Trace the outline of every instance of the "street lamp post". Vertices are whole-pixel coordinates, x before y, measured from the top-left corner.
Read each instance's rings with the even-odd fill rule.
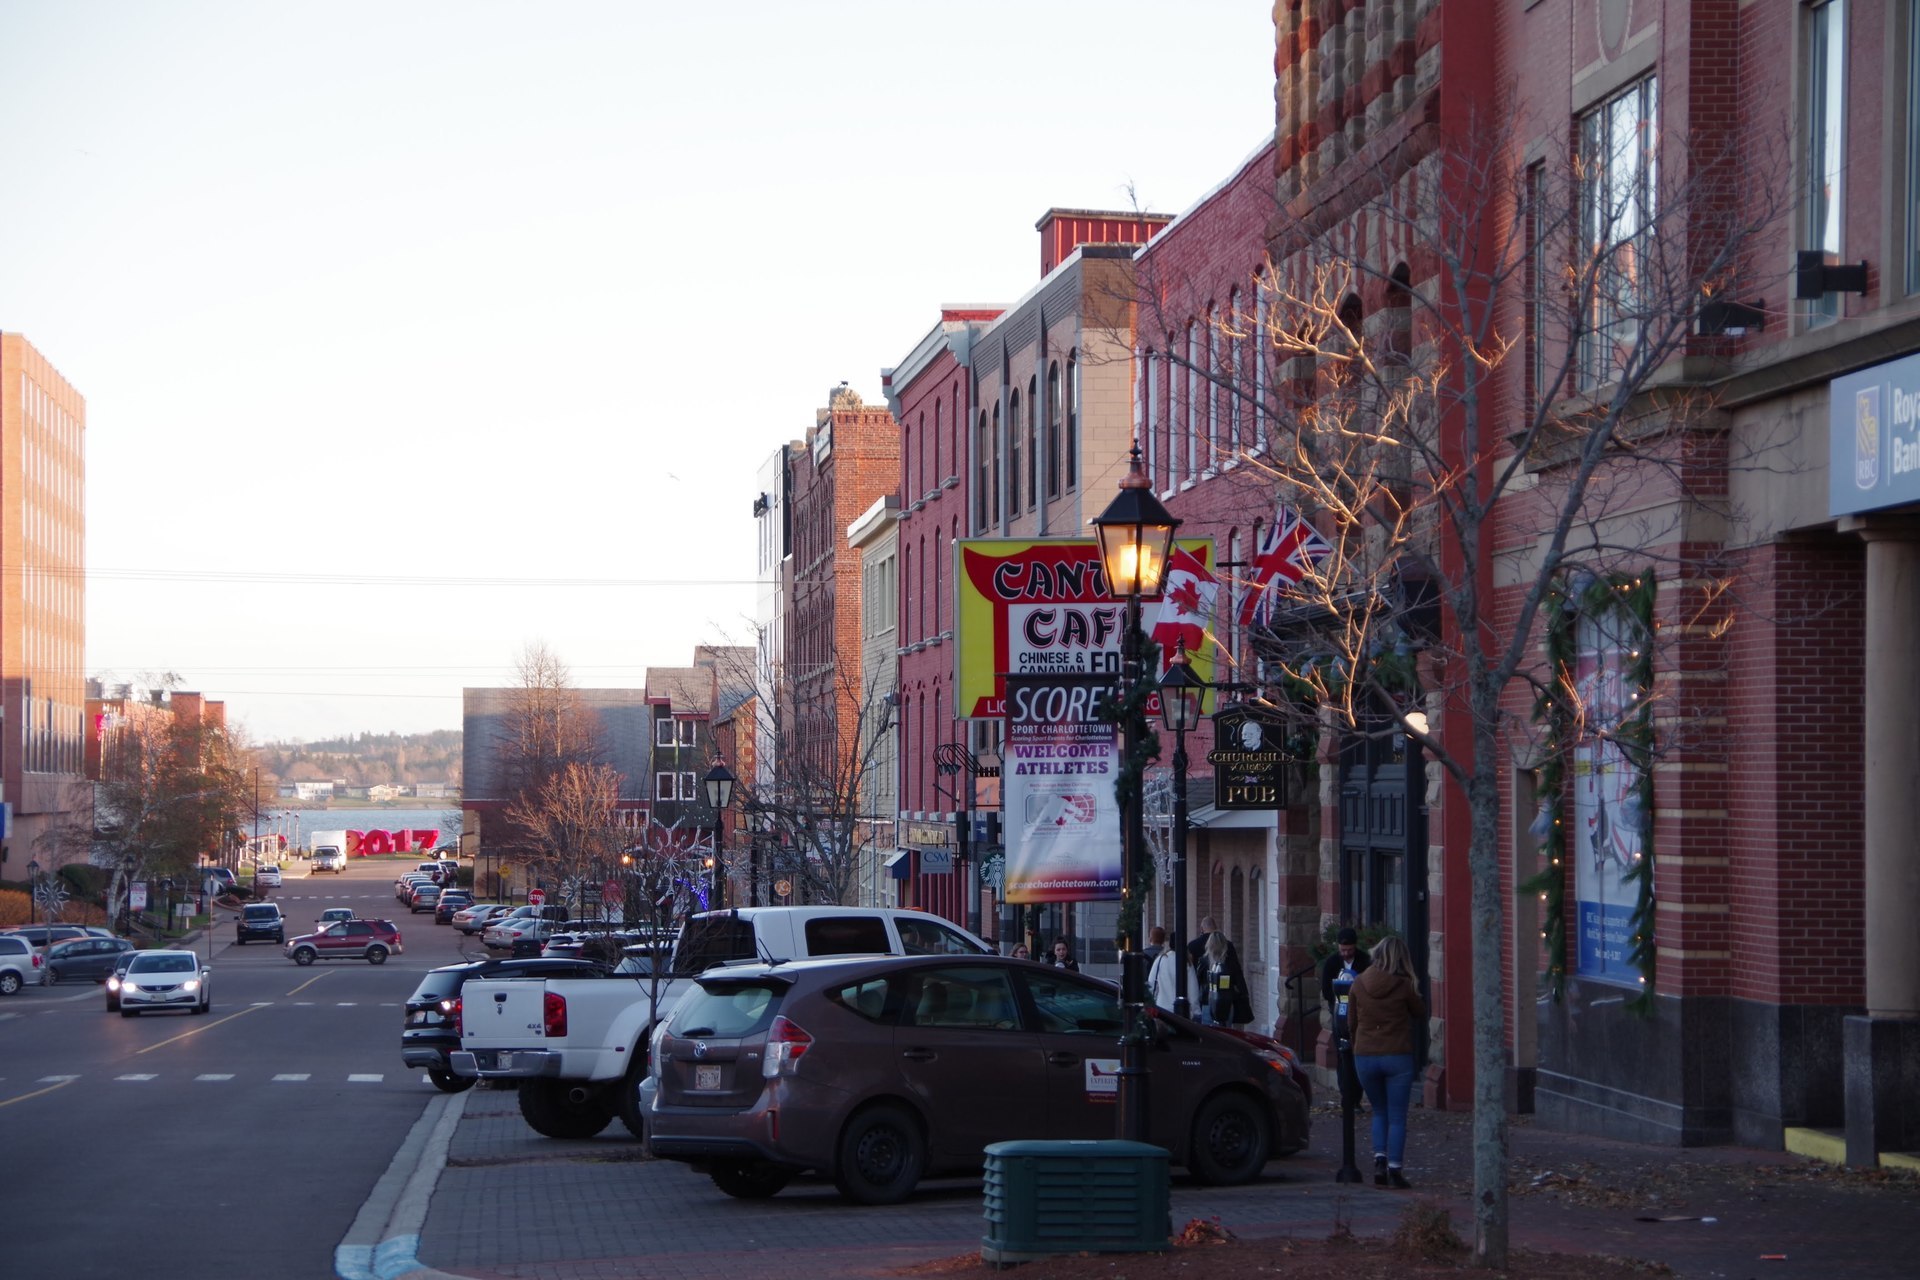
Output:
[[[1142,786],[1136,751],[1149,729],[1135,700],[1146,683],[1145,638],[1141,628],[1141,603],[1160,596],[1178,522],[1154,496],[1137,445],[1131,449],[1129,470],[1107,508],[1090,522],[1097,533],[1108,593],[1126,605],[1122,639],[1122,696],[1132,708],[1122,724],[1122,781],[1128,788],[1122,819],[1122,902],[1134,893],[1145,846]],[[1122,939],[1122,998],[1126,1008],[1125,1030],[1120,1041],[1121,1063],[1117,1080],[1119,1137],[1146,1142],[1149,1130],[1148,1079],[1146,1067],[1145,961],[1132,928]]]
[[[717,759],[703,779],[707,799],[714,816],[714,835],[712,871],[709,908],[718,910],[724,906],[723,873],[723,811],[730,806],[736,778],[721,759]]]
[[[1174,928],[1169,931],[1168,948],[1176,957],[1183,958],[1184,930],[1188,907],[1188,881],[1187,854],[1189,818],[1187,776],[1189,764],[1184,735],[1198,727],[1204,683],[1192,671],[1183,644],[1159,681],[1162,724],[1174,733],[1176,746],[1173,761]],[[1180,981],[1173,1011],[1185,1017],[1191,1013],[1186,981]]]

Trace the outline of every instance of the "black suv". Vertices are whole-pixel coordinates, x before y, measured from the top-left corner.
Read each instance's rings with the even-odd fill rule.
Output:
[[[278,905],[270,903],[244,904],[236,928],[236,944],[243,944],[250,940],[268,940],[278,943],[285,943],[284,920]]]
[[[518,959],[495,958],[434,968],[406,1001],[402,1042],[404,1064],[425,1069],[436,1086],[447,1093],[460,1092],[474,1085],[475,1079],[454,1074],[449,1067],[448,1053],[459,1048],[458,1007],[462,987],[468,979],[501,978],[595,977],[607,974],[606,966],[587,960],[546,958]]]

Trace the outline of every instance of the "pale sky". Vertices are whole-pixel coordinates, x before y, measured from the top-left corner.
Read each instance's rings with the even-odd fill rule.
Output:
[[[1273,41],[1267,0],[973,0],[747,0],[709,4],[0,0],[0,329],[23,333],[87,399],[88,675],[176,672],[260,741],[460,727],[462,686],[505,683],[526,643],[544,641],[586,687],[639,685],[647,668],[685,665],[698,642],[751,643],[755,472],[781,442],[800,437],[839,380],[879,402],[879,370],[904,358],[946,303],[1011,303],[1038,281],[1038,218],[1051,206],[1181,212],[1271,135]]]

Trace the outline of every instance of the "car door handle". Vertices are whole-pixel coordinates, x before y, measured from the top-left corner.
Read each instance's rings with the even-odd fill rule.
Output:
[[[923,1048],[912,1048],[904,1051],[902,1055],[906,1060],[918,1062],[927,1062],[936,1060],[938,1055],[934,1050]]]
[[[1048,1054],[1047,1059],[1049,1065],[1064,1067],[1078,1066],[1082,1060],[1080,1055],[1066,1052],[1053,1052]]]

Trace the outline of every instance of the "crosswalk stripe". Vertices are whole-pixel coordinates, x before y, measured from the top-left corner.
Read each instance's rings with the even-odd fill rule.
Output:
[[[36,1083],[45,1084],[52,1084],[63,1083],[79,1079],[79,1075],[48,1075],[40,1078]]]
[[[373,1074],[349,1074],[348,1083],[381,1083],[384,1079],[384,1073],[375,1073]]]
[[[304,1082],[310,1079],[310,1073],[287,1073],[285,1074],[276,1074],[273,1078],[273,1082]]]
[[[196,1081],[205,1082],[221,1082],[233,1080],[235,1077],[231,1074],[203,1074],[195,1077]]]
[[[157,1078],[156,1074],[144,1073],[133,1073],[117,1076],[115,1080],[121,1082],[144,1082],[153,1080]]]

